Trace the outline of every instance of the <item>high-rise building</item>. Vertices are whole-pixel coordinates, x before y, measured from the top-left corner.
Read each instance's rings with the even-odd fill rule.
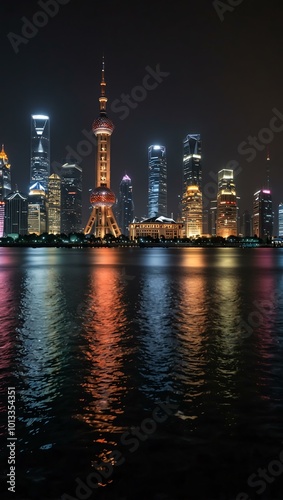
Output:
[[[278,235],[279,237],[283,237],[283,203],[280,203],[278,207]]]
[[[5,202],[0,200],[0,237],[1,239],[4,235],[4,231],[5,215]]]
[[[82,231],[82,167],[74,162],[70,161],[63,164],[60,171],[61,171],[61,232],[65,234],[80,232]]]
[[[201,236],[203,232],[202,222],[203,214],[202,194],[199,187],[196,185],[188,185],[187,188],[186,193],[183,199],[183,213],[185,232],[185,237],[188,238],[192,237]]]
[[[59,175],[55,174],[50,175],[48,185],[48,234],[60,234],[61,230],[61,179]]]
[[[254,235],[264,240],[271,238],[273,234],[274,219],[274,215],[272,205],[272,195],[270,189],[262,189],[257,191],[254,195],[253,200],[253,235]]]
[[[31,115],[31,156],[30,179],[30,183],[31,185],[39,181],[46,193],[48,188],[48,179],[50,175],[50,126],[49,117],[44,115]]]
[[[106,83],[105,81],[104,60],[103,58],[101,85],[100,83],[101,94],[99,99],[100,107],[100,112],[99,116],[92,125],[92,129],[97,139],[96,172],[96,189],[91,193],[90,201],[92,208],[91,214],[85,228],[85,234],[93,233],[97,238],[103,238],[107,234],[111,234],[115,237],[121,236],[121,232],[116,221],[112,208],[116,201],[116,197],[110,186],[110,144],[111,138],[114,128],[113,122],[107,117],[106,110],[107,98],[105,92]]]
[[[201,192],[202,190],[202,176],[201,153],[201,141],[200,134],[188,134],[183,142],[183,195],[185,194],[188,186],[198,186]]]
[[[202,176],[201,153],[201,143],[200,134],[188,134],[183,142],[183,187],[182,210],[182,219],[185,225],[185,234],[187,237],[195,235],[196,230],[199,229],[198,235],[203,234],[203,221],[202,192]],[[196,221],[187,216],[189,212],[194,213],[197,218],[197,227],[196,225]]]
[[[2,149],[0,153],[0,201],[3,201],[6,196],[11,192],[11,166],[9,163],[8,157],[4,150],[4,145],[2,145]]]
[[[217,220],[216,235],[225,238],[232,236],[237,236],[238,232],[237,230],[238,220],[237,201],[233,170],[228,169],[224,169],[218,172],[218,183],[217,206]]]
[[[17,191],[10,193],[5,199],[5,234],[7,235],[11,234],[28,235],[28,196],[22,193],[17,190]]]
[[[148,149],[148,216],[149,218],[161,216],[167,217],[167,168],[166,149],[164,146],[156,145],[151,145]]]
[[[132,183],[131,179],[128,175],[124,175],[120,184],[119,190],[118,203],[118,215],[117,220],[118,218],[118,224],[122,234],[129,236],[129,224],[133,222],[134,216],[134,211],[133,194]]]
[[[210,205],[210,217],[209,232],[211,235],[212,236],[216,236],[217,218],[217,200],[211,200]]]
[[[250,237],[251,235],[251,216],[249,211],[247,210],[246,210],[241,214],[240,232],[243,237]]]
[[[28,199],[28,234],[34,234],[39,235],[43,233],[47,232],[47,198],[45,190],[43,186],[38,181],[30,187]]]

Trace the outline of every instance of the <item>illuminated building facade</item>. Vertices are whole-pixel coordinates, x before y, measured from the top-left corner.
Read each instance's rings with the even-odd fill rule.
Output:
[[[48,179],[50,175],[50,128],[49,117],[44,115],[31,115],[31,155],[30,178],[30,184],[32,185],[36,182],[40,182],[46,193],[48,188]]]
[[[188,185],[185,195],[183,199],[183,218],[186,238],[201,236],[203,232],[203,213],[202,194],[199,187],[196,185]]]
[[[47,232],[47,197],[43,186],[38,182],[30,187],[28,199],[28,234],[34,234],[39,235],[43,233]]]
[[[49,177],[48,188],[48,234],[60,234],[61,230],[61,178],[57,174],[53,174]]]
[[[273,235],[274,217],[272,205],[272,195],[270,189],[261,189],[254,194],[253,201],[253,235],[255,235],[259,238],[265,240],[272,237]]]
[[[1,239],[4,235],[4,230],[5,212],[5,202],[0,200],[0,237]]]
[[[133,195],[132,182],[129,176],[125,175],[122,179],[119,189],[118,204],[118,224],[122,234],[129,236],[129,224],[133,221],[134,217],[134,210]]]
[[[10,193],[5,199],[5,235],[14,234],[24,235],[28,234],[28,196],[18,191]]]
[[[283,203],[280,203],[278,207],[278,235],[279,237],[283,237]]]
[[[11,192],[11,166],[9,163],[8,157],[4,149],[4,145],[2,145],[2,149],[0,153],[0,201],[3,201],[6,196]]]
[[[167,217],[167,170],[166,149],[164,146],[156,145],[151,145],[148,149],[148,217],[150,218],[160,216]]]
[[[96,175],[96,189],[91,193],[90,202],[92,206],[92,211],[84,231],[87,234],[93,233],[95,237],[102,238],[107,234],[111,234],[115,237],[121,236],[121,232],[119,228],[113,213],[112,207],[116,202],[116,198],[114,193],[110,188],[110,140],[114,129],[114,125],[111,120],[107,117],[106,110],[107,98],[105,92],[106,84],[104,70],[104,61],[103,59],[102,72],[102,77],[100,86],[101,90],[101,94],[99,99],[100,107],[100,112],[99,116],[92,125],[92,129],[97,139]]]
[[[68,234],[82,231],[82,167],[71,161],[62,165],[60,170],[61,174],[61,232],[68,235]]]
[[[134,240],[138,238],[143,238],[150,237],[154,239],[162,239],[171,240],[175,238],[179,239],[183,237],[183,229],[184,231],[183,223],[177,223],[172,219],[161,216],[147,219],[139,223],[131,223],[129,227],[130,237],[131,240]]]
[[[203,221],[202,192],[202,176],[201,153],[201,141],[200,134],[188,134],[183,142],[183,187],[182,210],[182,219],[185,224],[185,237],[200,235],[203,233]]]
[[[201,153],[201,139],[200,134],[188,134],[183,142],[183,195],[185,195],[187,187],[192,185],[194,186],[198,186],[202,192],[202,176]]]
[[[217,207],[217,216],[216,235],[225,238],[238,235],[238,218],[237,201],[233,170],[228,169],[224,169],[218,172],[218,184]]]

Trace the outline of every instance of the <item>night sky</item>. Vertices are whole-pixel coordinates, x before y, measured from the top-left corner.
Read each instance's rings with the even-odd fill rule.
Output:
[[[251,155],[238,153],[238,148],[248,137],[261,135],[269,144],[271,159],[271,181],[275,212],[279,202],[283,200],[283,175],[282,171],[283,131],[268,133],[270,126],[274,107],[282,114],[282,120],[277,119],[276,126],[283,125],[283,57],[282,2],[274,0],[268,2],[260,0],[223,1],[228,7],[221,21],[212,0],[120,2],[116,1],[64,0],[55,16],[42,18],[37,14],[43,10],[38,1],[1,0],[1,105],[0,140],[5,146],[12,168],[12,183],[27,193],[29,178],[30,137],[30,114],[42,113],[50,115],[51,133],[51,162],[60,162],[65,158],[69,149],[77,150],[82,140],[86,140],[82,130],[90,131],[92,123],[97,116],[102,55],[104,51],[109,115],[116,127],[112,137],[111,186],[117,195],[120,181],[125,172],[133,179],[135,214],[139,217],[147,214],[147,149],[150,144],[159,143],[166,146],[168,163],[168,216],[173,212],[176,218],[182,177],[182,142],[187,133],[200,133],[202,137],[204,190],[208,197],[215,198],[215,182],[210,173],[225,167],[232,160],[239,163],[241,171],[235,179],[241,210],[252,209],[252,194],[264,185],[266,174],[266,146],[249,162]],[[84,224],[88,215],[88,189],[94,187],[95,146],[82,157],[84,197]],[[45,25],[29,38],[19,42],[17,55],[7,34],[23,35],[24,17],[31,21],[34,17]],[[155,87],[153,77],[145,80],[156,89],[137,91],[136,86],[142,86],[149,71],[155,71],[158,65],[163,75]],[[133,94],[139,98],[139,103],[131,98],[135,106],[119,111],[122,94]]]

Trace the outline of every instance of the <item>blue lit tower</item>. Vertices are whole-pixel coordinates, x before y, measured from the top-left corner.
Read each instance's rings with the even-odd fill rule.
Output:
[[[32,115],[31,120],[31,155],[30,178],[30,184],[33,184],[38,181],[44,188],[47,193],[48,187],[48,179],[50,175],[50,130],[49,117],[44,115]]]
[[[103,59],[102,70],[102,75],[100,87],[101,91],[99,100],[100,108],[100,112],[99,116],[92,125],[92,129],[97,139],[96,170],[96,189],[91,193],[90,202],[92,206],[92,211],[84,231],[86,235],[92,233],[97,237],[103,238],[107,234],[111,234],[115,237],[120,236],[121,232],[116,221],[112,208],[116,201],[115,195],[110,188],[110,140],[114,129],[114,125],[111,120],[107,117],[106,110],[107,98],[105,92],[106,84],[104,70],[104,61]]]
[[[164,146],[156,145],[151,145],[148,149],[148,173],[149,171],[148,179],[148,217],[150,218],[158,216],[167,216],[167,170],[166,149]]]
[[[133,222],[134,214],[133,192],[131,179],[128,175],[124,175],[120,184],[119,190],[118,203],[118,223],[122,234],[127,235],[129,234],[129,224]]]
[[[202,190],[202,176],[201,153],[201,141],[200,134],[188,134],[183,142],[183,195],[185,195],[188,186],[198,186],[201,192]]]

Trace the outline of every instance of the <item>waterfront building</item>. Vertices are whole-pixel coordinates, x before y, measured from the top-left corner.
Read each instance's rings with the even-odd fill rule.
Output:
[[[39,235],[43,233],[47,232],[47,198],[45,190],[43,186],[39,182],[35,182],[30,188],[28,199],[28,234],[34,234]]]
[[[183,201],[183,218],[186,238],[201,236],[203,232],[203,211],[202,194],[199,187],[196,185],[188,185]]]
[[[60,234],[61,230],[61,179],[59,175],[55,174],[50,175],[48,185],[48,234]]]
[[[129,224],[134,221],[134,214],[133,191],[131,178],[125,174],[122,179],[120,184],[119,191],[118,199],[117,214],[118,224],[122,234],[129,236]]]
[[[237,201],[233,170],[227,169],[223,169],[218,172],[218,183],[217,206],[217,216],[216,235],[225,238],[238,235],[237,224],[238,226],[238,220]]]
[[[8,157],[4,149],[4,145],[2,145],[2,149],[0,152],[0,201],[4,201],[4,199],[11,191],[11,166],[9,163]]]
[[[60,170],[61,174],[61,232],[67,235],[71,233],[82,232],[82,167],[73,161],[70,161],[63,164]]]
[[[152,145],[148,147],[148,217],[150,218],[160,216],[167,217],[167,168],[166,149],[164,146],[156,145]]]
[[[143,238],[150,237],[154,239],[167,239],[165,240],[179,239],[183,237],[184,226],[183,223],[176,223],[173,219],[161,216],[147,219],[139,223],[134,222],[130,224],[129,228],[130,234],[130,239],[134,240],[138,238]]]
[[[6,235],[13,234],[18,234],[23,236],[28,234],[28,196],[16,190],[16,191],[10,193],[5,199],[5,225],[4,230]]]
[[[271,189],[261,189],[254,193],[253,200],[253,235],[264,240],[271,238],[273,235],[274,218]]]

